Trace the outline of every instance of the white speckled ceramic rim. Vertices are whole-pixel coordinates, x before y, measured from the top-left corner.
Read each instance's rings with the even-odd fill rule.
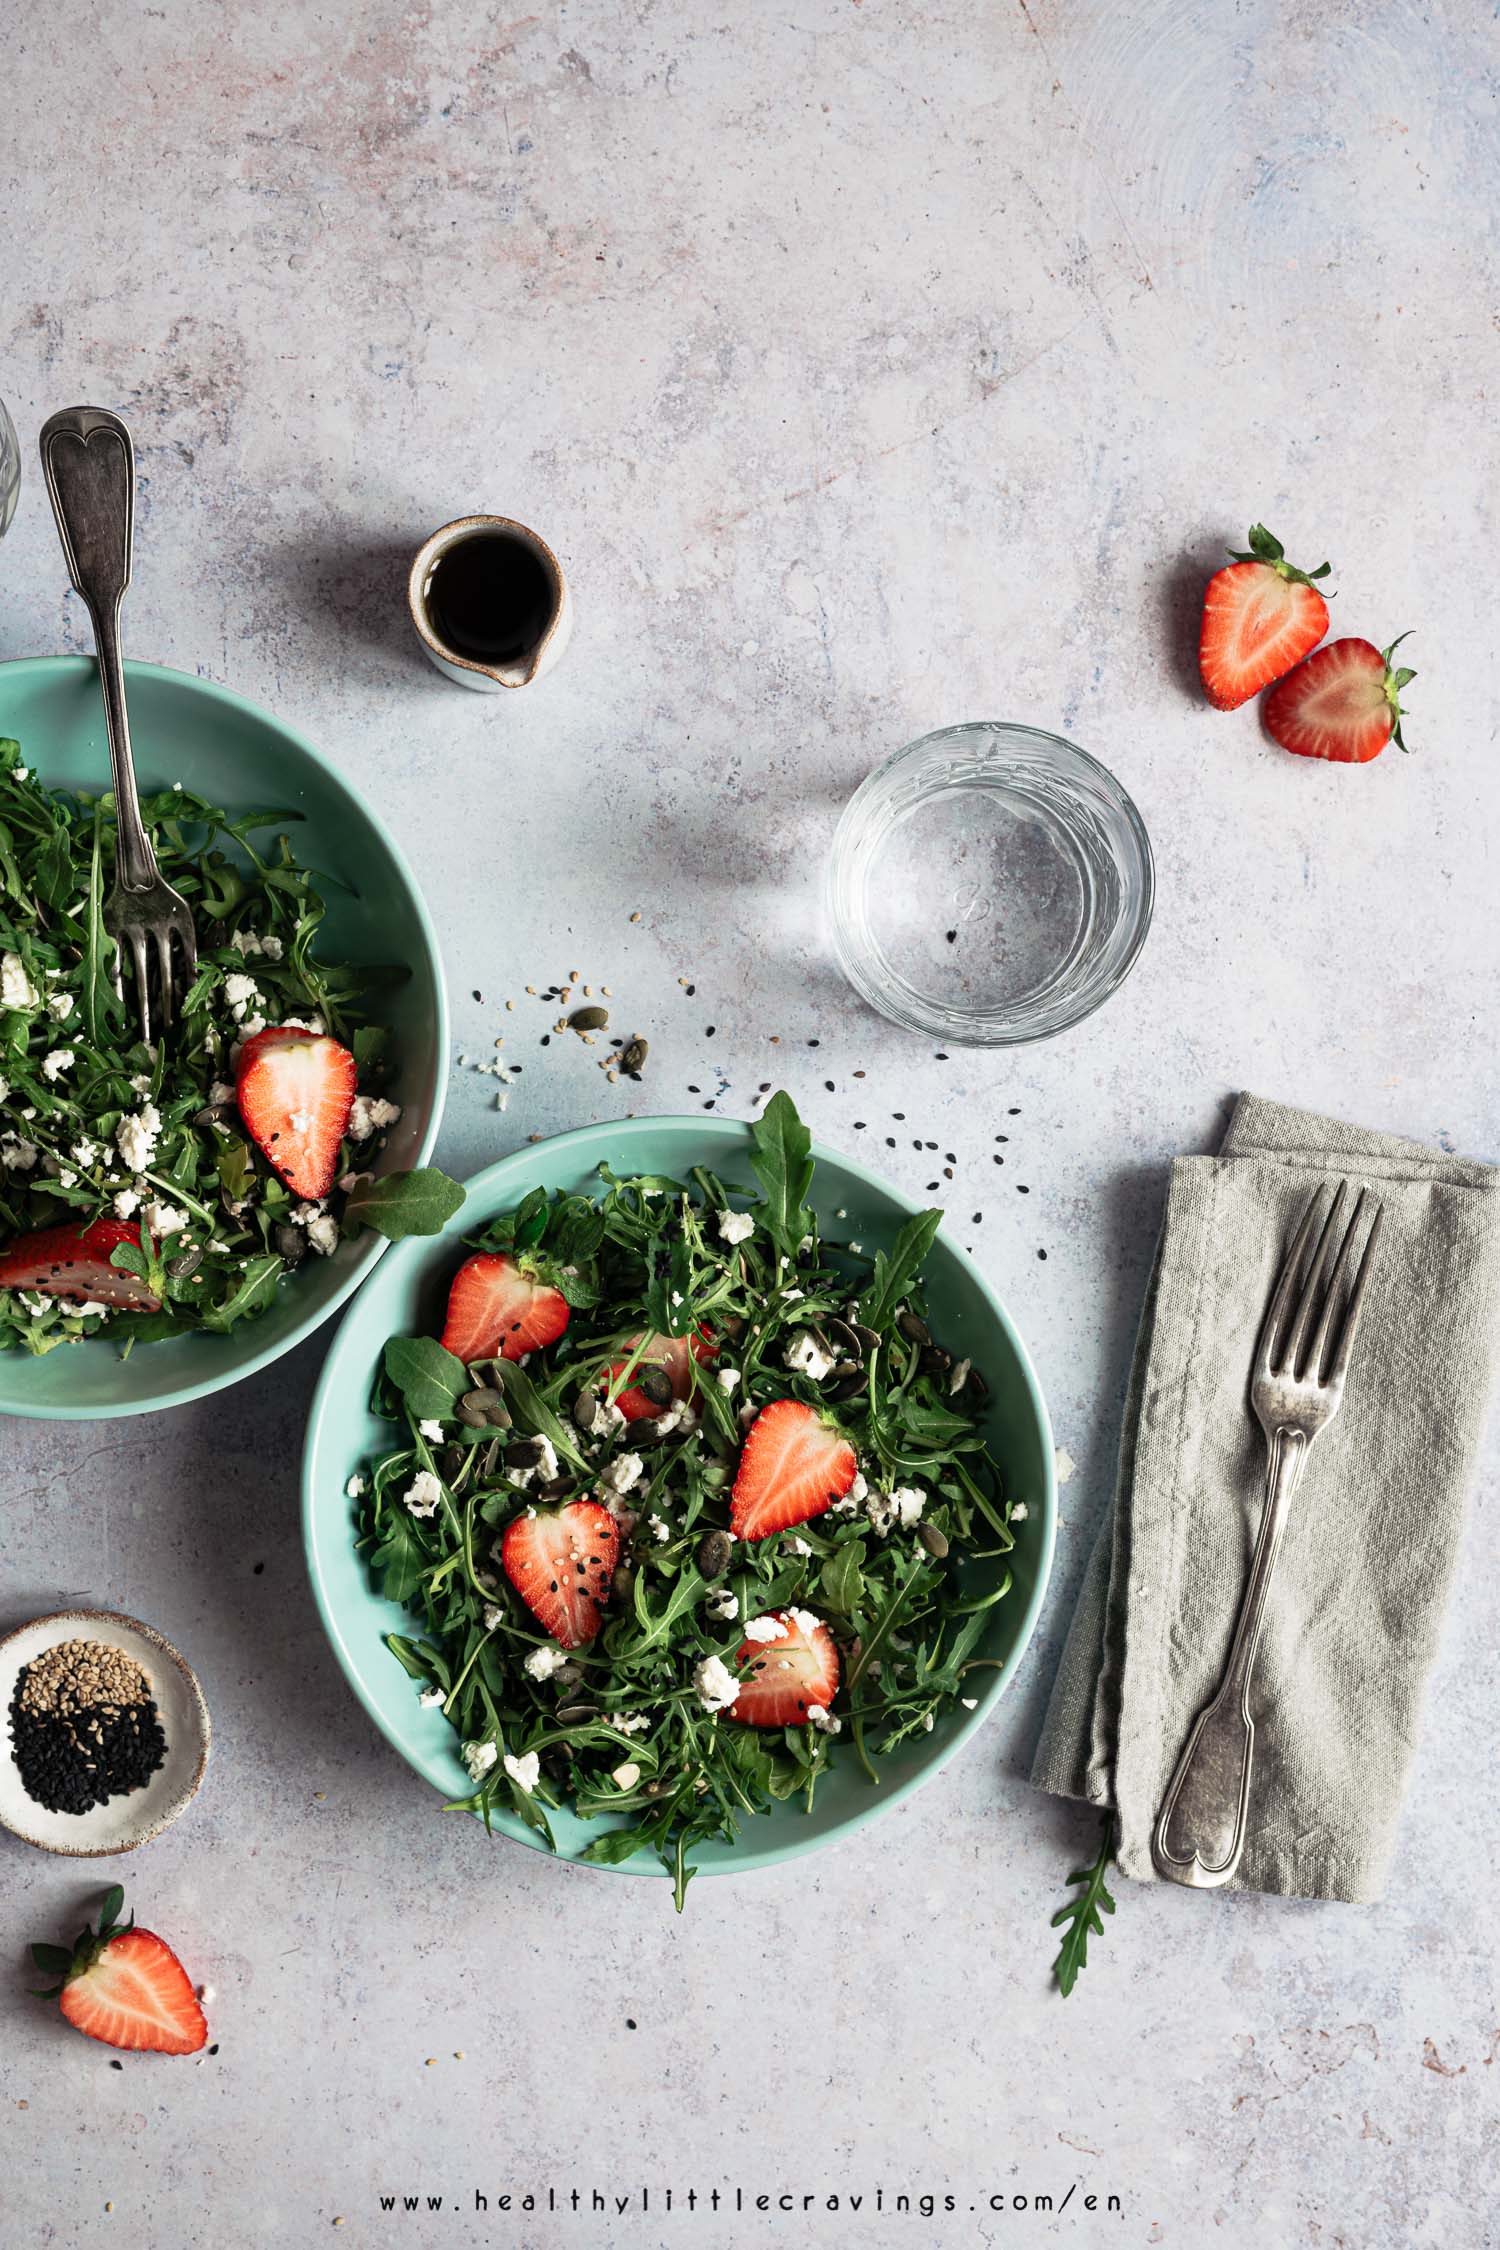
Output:
[[[0,1824],[29,1845],[65,1856],[88,1858],[128,1852],[160,1835],[190,1803],[202,1781],[211,1748],[211,1723],[199,1682],[180,1652],[153,1627],[126,1615],[99,1609],[53,1613],[28,1621],[0,1639]],[[144,1787],[80,1814],[50,1813],[27,1794],[13,1757],[8,1714],[20,1670],[59,1641],[74,1639],[102,1639],[139,1663],[148,1675],[168,1746],[165,1763]]]
[[[408,602],[413,624],[434,667],[459,683],[484,690],[512,689],[530,684],[552,668],[563,654],[572,630],[572,599],[562,567],[550,546],[531,527],[502,515],[474,514],[449,522],[431,535],[418,550],[409,573]],[[536,556],[552,587],[553,612],[545,631],[525,661],[493,667],[462,656],[434,631],[427,598],[434,566],[449,549],[470,537],[500,534],[510,536]]]

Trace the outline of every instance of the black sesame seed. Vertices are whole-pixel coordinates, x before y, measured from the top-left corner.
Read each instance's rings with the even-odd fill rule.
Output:
[[[1039,1248],[1037,1252],[1038,1259],[1045,1262],[1048,1254],[1044,1248]]]
[[[711,1024],[706,1027],[705,1034],[706,1037],[711,1037],[715,1035],[716,1027]]]
[[[951,945],[955,943],[958,933],[956,928],[947,930],[945,934],[947,943]]]
[[[825,1090],[832,1092],[836,1090],[835,1081],[829,1080],[824,1082]]]
[[[264,1561],[256,1563],[253,1567],[253,1574],[258,1575],[262,1574],[266,1567]]]
[[[972,1223],[977,1226],[982,1223],[982,1211],[975,1211],[972,1218]]]
[[[482,1003],[482,992],[477,988],[473,988],[472,996],[475,1002]]]
[[[807,1043],[810,1048],[818,1048],[822,1042],[817,1038],[813,1037],[808,1039]]]
[[[1017,1193],[1024,1195],[1030,1194],[1029,1186],[1017,1183]]]

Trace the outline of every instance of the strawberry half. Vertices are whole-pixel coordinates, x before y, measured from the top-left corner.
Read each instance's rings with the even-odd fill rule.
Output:
[[[735,1721],[761,1727],[807,1726],[809,1707],[827,1708],[838,1690],[841,1660],[827,1625],[806,1611],[794,1609],[774,1612],[756,1624],[776,1623],[781,1629],[777,1638],[769,1640],[745,1638],[736,1654],[736,1666],[751,1666],[727,1715]]]
[[[117,1885],[105,1895],[98,1930],[85,1927],[71,1949],[36,1944],[31,1950],[37,1968],[59,1974],[60,1982],[37,1995],[58,1998],[62,2016],[84,2035],[120,2049],[184,2054],[199,2051],[207,2040],[207,2021],[179,1957],[156,1934],[117,1921],[124,1895]]]
[[[1206,590],[1200,637],[1200,670],[1210,702],[1219,709],[1234,709],[1286,673],[1320,643],[1329,625],[1328,607],[1313,581],[1329,574],[1328,562],[1309,574],[1287,563],[1281,543],[1259,524],[1250,527],[1250,547],[1212,577]]]
[[[849,1491],[858,1469],[855,1450],[841,1432],[805,1403],[779,1399],[759,1412],[746,1437],[731,1499],[731,1525],[737,1537],[755,1541],[819,1515]]]
[[[527,1512],[511,1522],[501,1539],[501,1565],[522,1601],[560,1647],[577,1648],[591,1641],[601,1629],[619,1544],[619,1528],[613,1517],[597,1501],[574,1501],[558,1509]]]
[[[285,1184],[305,1200],[319,1200],[331,1192],[338,1169],[338,1155],[356,1092],[357,1072],[353,1054],[332,1038],[289,1026],[268,1028],[243,1042],[236,1067],[236,1092],[240,1114],[249,1135]]]
[[[1403,714],[1398,695],[1416,674],[1408,668],[1392,669],[1391,659],[1404,634],[1382,651],[1362,638],[1339,639],[1318,650],[1277,686],[1264,704],[1264,722],[1276,741],[1293,754],[1336,762],[1363,763],[1375,759],[1392,738],[1405,751],[1400,724]]]
[[[667,1410],[673,1401],[682,1402],[692,1396],[691,1362],[706,1363],[717,1356],[719,1348],[706,1329],[700,1329],[690,1336],[674,1337],[648,1332],[627,1339],[627,1354],[642,1348],[642,1358],[636,1362],[633,1378],[646,1368],[659,1368],[671,1386],[671,1397],[653,1401],[634,1378],[628,1387],[616,1395],[614,1402],[630,1421],[656,1417]],[[628,1357],[615,1363],[607,1372],[611,1386],[623,1375],[629,1363]]]
[[[480,1253],[464,1261],[452,1283],[441,1341],[444,1347],[466,1362],[499,1357],[515,1361],[558,1340],[569,1322],[569,1307],[560,1290],[531,1276],[508,1254]]]
[[[149,1291],[143,1278],[110,1265],[111,1253],[122,1243],[141,1249],[141,1230],[137,1223],[100,1218],[85,1226],[67,1223],[14,1237],[0,1253],[0,1288],[24,1289],[79,1302],[94,1301],[118,1308],[158,1311],[160,1301]]]

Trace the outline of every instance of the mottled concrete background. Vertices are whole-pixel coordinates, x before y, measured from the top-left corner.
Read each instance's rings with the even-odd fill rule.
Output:
[[[32,460],[45,413],[86,398],[131,418],[143,477],[130,649],[229,683],[310,732],[392,821],[441,915],[461,1046],[494,1036],[504,995],[580,967],[652,1041],[651,1103],[672,1109],[783,1078],[836,1146],[896,1107],[961,1158],[953,1195],[1037,1355],[1073,1476],[1046,1623],[1000,1720],[927,1794],[842,1852],[697,1895],[679,1924],[662,1889],[565,1874],[449,1818],[358,1714],[319,1635],[296,1541],[294,1472],[318,1345],[236,1393],[146,1424],[5,1428],[3,1612],[84,1596],[149,1615],[197,1660],[216,1715],[215,1766],[195,1813],[129,1868],[137,1902],[215,1987],[216,2058],[113,2070],[16,1993],[20,1941],[67,1924],[87,1888],[56,1864],[0,1847],[0,2235],[10,2244],[307,2245],[338,2219],[359,2243],[687,2246],[1101,2242],[1465,2250],[1489,2241],[1497,2193],[1495,1475],[1488,1461],[1388,1900],[1369,1911],[1131,1889],[1071,2002],[1048,1991],[1048,1916],[1090,1824],[1032,1796],[1022,1776],[1083,1551],[1107,1495],[1126,1357],[1170,1153],[1206,1145],[1242,1085],[1496,1156],[1496,825],[1497,39],[1489,11],[1460,0],[1025,0],[586,1],[524,13],[442,4],[60,0],[0,28],[0,385],[23,432],[29,479],[0,561],[0,656],[85,646]],[[1125,993],[1073,1037],[1029,1054],[937,1061],[852,1004],[830,967],[817,896],[836,808],[875,759],[930,725],[994,715],[1067,731],[1121,773],[1153,831],[1161,885],[1155,933]],[[1296,763],[1192,692],[1193,605],[1206,568],[1259,514],[1304,558],[1338,565],[1338,627],[1382,639],[1414,626],[1413,755],[1352,773]],[[403,559],[437,522],[482,507],[533,520],[570,566],[579,630],[559,672],[524,697],[470,698],[426,669],[402,621]],[[500,2192],[574,2186],[954,2194],[953,2215],[502,2217]],[[456,1169],[626,1105],[582,1052],[536,1051],[503,1118],[486,1079],[459,1074],[441,1154]],[[456,2196],[466,2215],[380,2217],[380,2192]],[[1075,2189],[1061,2217],[985,2206]],[[898,1146],[890,1175],[920,1189],[929,1161]]]

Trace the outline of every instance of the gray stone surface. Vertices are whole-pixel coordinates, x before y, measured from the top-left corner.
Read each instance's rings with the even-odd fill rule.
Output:
[[[216,2058],[113,2069],[20,1995],[20,1942],[67,1925],[92,1886],[0,1838],[0,2237],[20,2243],[307,2244],[340,2217],[354,2242],[626,2246],[1061,2241],[1469,2250],[1490,2240],[1497,2195],[1495,1472],[1487,1463],[1389,1897],[1368,1911],[1131,1888],[1070,2002],[1048,1991],[1048,1918],[1089,1827],[1022,1779],[1071,1592],[1110,1482],[1119,1393],[1169,1153],[1208,1144],[1239,1086],[1494,1155],[1496,922],[1494,23],[1462,2],[1027,0],[1025,5],[594,0],[527,13],[388,0],[139,8],[65,0],[0,29],[0,379],[29,455],[46,412],[87,397],[131,417],[144,479],[129,647],[231,684],[312,733],[384,810],[441,912],[460,1046],[494,1036],[504,995],[579,966],[653,1042],[654,1105],[784,1079],[836,1146],[898,1107],[962,1158],[952,1194],[1036,1353],[1073,1476],[1044,1629],[989,1734],[915,1802],[841,1852],[699,1893],[679,1923],[662,1889],[561,1872],[450,1817],[364,1723],[319,1635],[296,1539],[296,1454],[320,1345],[229,1396],[143,1424],[5,1428],[3,1614],[83,1596],[148,1615],[200,1665],[217,1721],[216,1762],[194,1814],[126,1869],[136,1902],[215,1988]],[[1119,770],[1153,830],[1161,885],[1155,935],[1124,994],[1073,1037],[1027,1054],[936,1060],[848,1000],[819,929],[819,873],[838,805],[875,759],[932,724],[1011,716],[1064,730]],[[1413,755],[1350,773],[1297,763],[1193,692],[1193,608],[1204,571],[1255,515],[1339,573],[1338,628],[1383,639],[1414,625]],[[401,564],[426,530],[476,506],[534,521],[570,566],[580,623],[562,668],[521,697],[468,698],[423,665],[402,619]],[[455,1169],[623,1106],[582,1053],[548,1052],[502,1118],[473,1074],[455,1077],[442,1153]],[[85,645],[35,474],[0,554],[0,656]],[[622,2218],[499,2212],[505,2190],[653,2190]],[[665,2213],[663,2195],[731,2188],[819,2197],[806,2216]],[[380,2192],[457,2197],[466,2215],[381,2217]],[[896,2213],[899,2193],[953,2195],[953,2214]],[[1074,2190],[1060,2217],[987,2203]],[[899,1145],[888,1171],[918,1189],[930,1168]]]

